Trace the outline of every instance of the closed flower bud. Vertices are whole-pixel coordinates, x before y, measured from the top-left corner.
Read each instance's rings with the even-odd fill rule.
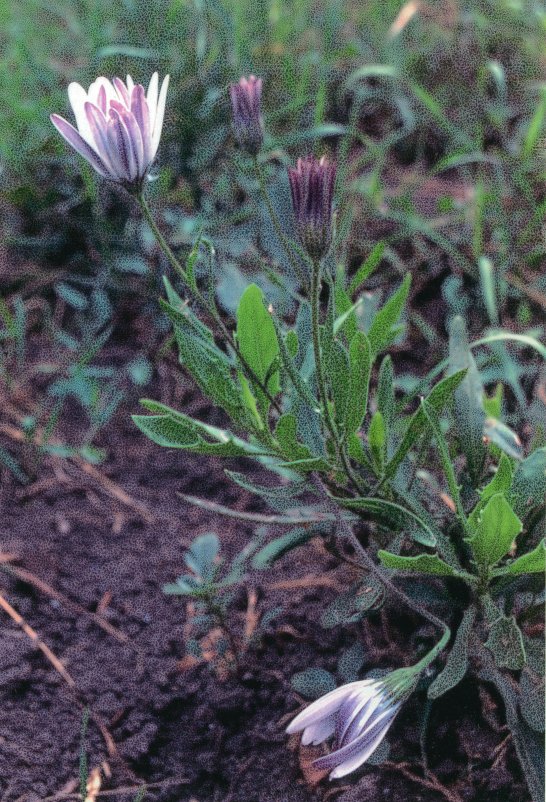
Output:
[[[336,173],[336,165],[323,157],[319,160],[312,156],[298,160],[296,168],[288,168],[297,233],[303,246],[313,261],[319,260],[325,256],[331,246],[332,233],[333,197]]]
[[[332,752],[319,758],[312,763],[315,768],[331,770],[329,778],[334,779],[345,776],[359,767],[369,758],[381,743],[403,703],[415,687],[419,673],[415,668],[397,670],[379,679],[367,679],[346,684],[318,699],[299,714],[286,729],[289,734],[302,731],[302,745],[318,744],[333,736]]]
[[[51,121],[63,137],[79,154],[83,156],[100,175],[121,184],[127,189],[139,191],[157,152],[162,130],[169,76],[164,78],[160,92],[158,85],[158,73],[153,74],[146,94],[142,85],[135,85],[129,74],[125,83],[117,77],[110,81],[104,77],[98,77],[87,91],[77,83],[71,83],[68,88],[69,99],[74,113],[77,129],[58,114],[51,114]]]
[[[240,147],[251,155],[257,155],[262,145],[264,128],[261,107],[262,80],[252,75],[248,78],[242,77],[239,82],[230,86],[230,94],[232,107],[234,135]]]

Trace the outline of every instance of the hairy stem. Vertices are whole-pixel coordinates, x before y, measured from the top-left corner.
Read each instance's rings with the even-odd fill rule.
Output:
[[[364,489],[352,468],[346,452],[340,441],[335,423],[332,417],[328,401],[328,396],[323,364],[320,337],[320,304],[321,270],[320,263],[314,262],[311,281],[311,324],[316,376],[319,398],[322,406],[325,424],[334,444],[337,456],[349,480],[359,494],[363,493]]]
[[[272,397],[264,383],[260,381],[241,353],[237,343],[231,333],[227,328],[218,313],[197,288],[191,285],[186,272],[176,257],[156,224],[143,193],[137,197],[143,214],[150,227],[161,249],[176,273],[182,281],[190,297],[212,316],[220,331],[236,354],[248,378],[260,388],[271,404],[280,415],[283,411],[276,400]]]

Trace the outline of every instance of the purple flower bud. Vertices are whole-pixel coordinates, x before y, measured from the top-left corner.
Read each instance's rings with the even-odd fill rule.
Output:
[[[79,154],[83,156],[100,175],[123,185],[128,189],[140,190],[144,179],[156,155],[162,130],[169,76],[165,77],[158,93],[158,74],[154,72],[146,95],[142,85],[135,85],[130,75],[125,83],[118,78],[114,78],[112,82],[102,76],[96,79],[87,92],[78,83],[71,83],[68,88],[69,99],[73,109],[77,128],[57,114],[51,114],[51,120],[61,135]]]
[[[336,164],[328,161],[324,156],[318,161],[313,155],[298,160],[296,168],[288,168],[297,231],[300,241],[311,258],[316,261],[325,256],[331,244],[332,232],[333,195],[336,173]]]
[[[230,93],[232,106],[234,135],[241,148],[252,155],[257,155],[262,145],[264,127],[261,112],[261,102],[262,80],[250,74],[249,78],[242,77],[239,82],[230,86]]]

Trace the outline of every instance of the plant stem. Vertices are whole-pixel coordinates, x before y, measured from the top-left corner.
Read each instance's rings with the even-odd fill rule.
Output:
[[[277,401],[272,397],[267,388],[258,378],[241,353],[237,343],[231,333],[227,328],[218,313],[197,288],[190,283],[186,272],[176,257],[156,224],[144,195],[140,194],[137,198],[144,217],[150,226],[155,237],[161,249],[176,273],[182,281],[189,295],[203,308],[209,313],[236,354],[248,378],[260,388],[270,403],[278,413],[282,414],[281,408]]]
[[[314,262],[312,271],[311,282],[311,324],[316,376],[318,392],[323,411],[325,424],[332,438],[338,459],[341,463],[348,478],[359,494],[363,493],[364,489],[352,468],[346,452],[340,442],[335,423],[332,417],[328,402],[328,396],[323,365],[320,338],[320,299],[321,277],[321,267],[319,262]]]
[[[286,236],[281,227],[280,222],[272,203],[267,189],[264,174],[257,157],[254,160],[254,170],[260,189],[261,194],[267,207],[268,213],[278,238],[289,261],[292,269],[299,279],[304,285],[308,282],[304,271],[294,256],[293,250]]]

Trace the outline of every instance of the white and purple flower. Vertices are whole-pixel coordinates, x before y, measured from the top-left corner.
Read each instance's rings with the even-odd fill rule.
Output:
[[[57,114],[52,114],[50,119],[64,139],[102,176],[117,182],[128,188],[140,189],[158,150],[162,130],[169,76],[165,77],[159,90],[158,73],[153,73],[147,92],[128,75],[125,83],[116,77],[111,81],[101,76],[92,83],[87,92],[82,86],[74,82],[68,86],[68,95],[75,117],[77,128]]]
[[[289,734],[302,731],[302,745],[318,744],[333,736],[333,752],[314,761],[313,766],[318,769],[332,770],[329,775],[330,780],[342,777],[357,769],[373,754],[385,736],[400,708],[415,686],[417,675],[413,669],[398,669],[385,677],[354,682],[344,685],[318,699],[299,714],[286,729]]]

